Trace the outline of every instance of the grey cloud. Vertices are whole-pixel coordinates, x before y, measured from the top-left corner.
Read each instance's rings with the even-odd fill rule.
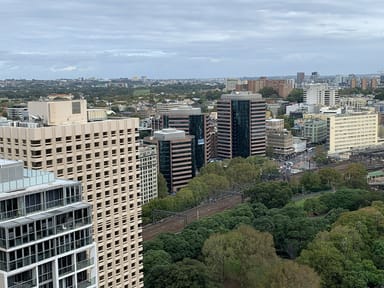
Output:
[[[361,65],[354,67],[344,55],[357,58],[363,52],[366,56],[367,69],[378,70],[380,65],[373,60],[375,53],[383,49],[384,22],[382,18],[384,2],[371,0],[364,1],[296,0],[235,0],[231,1],[213,0],[147,0],[137,1],[115,0],[69,0],[65,1],[33,0],[27,6],[23,0],[3,0],[0,18],[3,24],[0,28],[3,41],[0,54],[1,68],[0,77],[11,75],[39,78],[50,77],[53,70],[56,77],[63,73],[67,75],[101,76],[106,77],[120,73],[135,75],[139,73],[161,77],[189,75],[196,77],[223,76],[227,73],[246,74],[292,74],[297,70],[311,70],[317,67],[337,73],[341,66],[352,70],[361,69]],[[329,61],[336,64],[330,69]],[[41,75],[30,75],[37,72]]]

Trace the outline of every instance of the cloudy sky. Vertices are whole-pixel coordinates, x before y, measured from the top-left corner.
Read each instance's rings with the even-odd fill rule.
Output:
[[[299,71],[307,72],[318,71],[321,75],[358,73],[376,73],[384,68],[384,2],[380,0],[228,0],[69,0],[62,1],[41,0],[0,0],[0,78],[54,79],[61,78],[94,77],[113,78],[145,75],[150,78],[190,78],[292,75]]]

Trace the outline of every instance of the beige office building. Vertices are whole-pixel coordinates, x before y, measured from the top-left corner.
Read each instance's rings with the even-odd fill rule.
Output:
[[[377,145],[378,143],[378,113],[353,113],[351,114],[346,114],[332,115],[327,118],[328,136],[327,143],[329,155],[349,152],[354,149]]]
[[[138,119],[123,119],[92,122],[87,122],[86,101],[82,100],[61,99],[61,101],[43,101],[29,103],[29,114],[34,123],[12,123],[7,126],[0,127],[0,156],[6,159],[22,160],[27,168],[47,170],[55,173],[57,177],[82,181],[84,200],[93,205],[93,230],[94,238],[97,244],[99,288],[122,287],[143,287],[142,258],[141,198],[140,191],[138,149]]]

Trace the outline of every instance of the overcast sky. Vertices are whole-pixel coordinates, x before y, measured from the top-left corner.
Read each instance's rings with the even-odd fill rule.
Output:
[[[374,0],[234,0],[67,0],[63,1],[43,0],[0,0],[0,78],[54,79],[61,78],[94,77],[113,78],[139,76],[145,75],[150,78],[191,78],[292,75],[299,71],[305,72],[318,71],[321,75],[358,73],[376,73],[384,68],[384,0]]]

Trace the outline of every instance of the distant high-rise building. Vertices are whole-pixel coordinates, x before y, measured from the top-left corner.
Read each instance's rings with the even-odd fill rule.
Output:
[[[305,73],[303,72],[297,72],[297,76],[296,81],[298,85],[302,85],[304,83],[305,77]]]
[[[0,287],[18,288],[31,287],[81,287],[94,288],[98,287],[96,245],[92,238],[92,208],[90,204],[81,201],[81,184],[78,182],[59,179],[55,179],[54,174],[47,172],[23,169],[23,162],[11,161],[0,159],[0,166]]]
[[[264,88],[273,88],[281,97],[286,98],[293,89],[294,87],[294,81],[283,79],[278,80],[274,79],[268,79],[265,77],[261,77],[260,79],[256,80],[248,80],[247,87],[245,90],[249,91],[253,93],[259,93],[260,90]]]
[[[36,123],[28,123],[16,122],[9,126],[0,127],[0,156],[7,159],[21,160],[26,168],[41,169],[54,172],[57,177],[75,180],[82,182],[84,200],[93,205],[93,232],[97,246],[99,279],[98,288],[117,287],[143,287],[142,258],[142,232],[140,182],[138,130],[139,122],[136,118],[121,119],[91,122],[87,122],[87,112],[85,100],[71,100],[61,96],[59,100],[32,102],[28,103],[30,118]]]
[[[368,79],[364,78],[362,78],[361,81],[361,88],[362,90],[366,90],[368,87]]]
[[[378,83],[377,78],[372,78],[370,84],[370,85],[372,89],[376,89],[378,85]]]
[[[312,71],[311,76],[310,78],[313,83],[317,83],[319,79],[320,76],[318,72],[313,72]]]
[[[208,114],[202,114],[200,108],[193,108],[190,106],[185,106],[177,108],[173,108],[163,115],[163,128],[174,128],[185,131],[187,135],[194,135],[194,144],[195,154],[196,160],[194,169],[199,169],[205,165],[211,159],[212,141],[211,137],[209,123]]]
[[[194,136],[190,135],[186,135],[185,131],[177,130],[174,128],[166,128],[166,129],[155,131],[153,136],[144,138],[144,143],[155,145],[157,146],[158,156],[159,170],[167,181],[169,192],[174,193],[186,186],[191,179],[195,176],[195,172],[194,167],[195,167],[194,142]]]
[[[304,89],[303,97],[304,99],[304,103],[305,103],[309,105],[317,105],[334,106],[339,103],[339,94],[337,89],[329,87],[328,86],[327,84],[311,84]]]
[[[219,158],[223,158],[246,157],[256,155],[265,155],[265,120],[266,106],[261,94],[241,93],[234,93],[230,94],[223,94],[217,105],[218,118],[217,123],[218,128],[217,135],[217,153]]]
[[[352,79],[351,77],[350,84],[350,88],[354,89],[355,88],[357,87],[357,80],[354,76]]]
[[[141,174],[140,182],[142,202],[144,204],[149,202],[149,201],[158,197],[158,182],[157,178],[158,174],[158,165],[157,161],[158,157],[156,147],[155,145],[144,145],[139,148],[140,170],[140,176]]]
[[[384,83],[384,74],[380,75],[380,84],[383,85]]]
[[[227,78],[229,79],[225,79],[225,91],[231,92],[232,91],[236,90],[236,85],[239,84],[240,81],[237,79],[233,79]]]

